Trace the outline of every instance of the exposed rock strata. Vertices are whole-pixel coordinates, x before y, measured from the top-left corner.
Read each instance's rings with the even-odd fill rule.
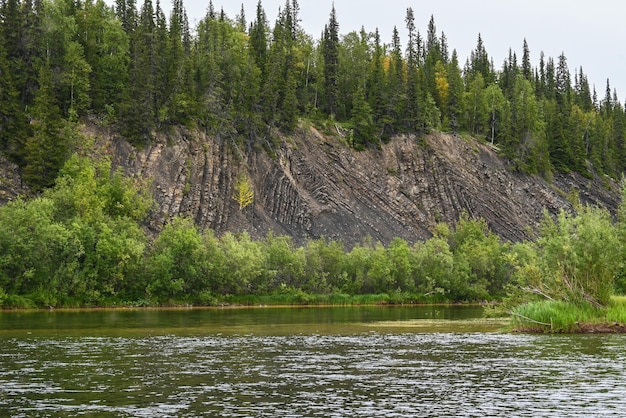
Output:
[[[18,197],[27,195],[29,191],[28,187],[23,183],[18,166],[10,161],[0,153],[0,205],[6,204],[10,201],[17,199]]]
[[[550,185],[539,177],[522,175],[509,170],[504,161],[491,148],[452,134],[433,134],[419,141],[413,137],[397,138],[378,151],[354,152],[335,137],[327,137],[312,128],[303,128],[293,137],[284,139],[271,157],[266,151],[241,151],[229,138],[218,138],[179,131],[138,151],[119,138],[112,143],[115,164],[123,166],[128,174],[151,178],[157,207],[150,223],[157,230],[175,215],[190,216],[203,228],[211,228],[217,233],[247,231],[256,238],[270,231],[293,236],[296,241],[324,236],[353,244],[369,236],[386,244],[397,235],[411,242],[429,237],[433,226],[439,221],[454,222],[464,210],[471,216],[485,218],[491,229],[505,239],[515,241],[529,237],[529,229],[542,218],[544,209],[553,214],[572,207],[566,196],[573,187],[583,200],[616,210],[618,199],[617,186],[608,180],[598,179],[591,181],[574,174],[558,175]],[[240,171],[246,171],[254,181],[255,200],[253,204],[241,211],[233,198],[235,182]]]
[[[358,152],[349,149],[338,137],[322,135],[313,128],[303,128],[293,137],[283,139],[273,153],[260,150],[240,150],[230,138],[208,137],[200,133],[178,130],[138,150],[107,130],[89,126],[88,130],[113,158],[114,165],[123,167],[126,174],[149,178],[156,204],[149,222],[155,232],[176,215],[192,217],[200,227],[213,229],[217,233],[247,231],[254,237],[264,236],[268,231],[291,235],[296,242],[323,236],[343,240],[348,246],[369,237],[387,244],[397,235],[411,242],[428,237],[438,221],[454,222],[464,210],[471,216],[485,218],[492,230],[504,239],[515,241],[528,238],[529,230],[541,219],[544,209],[553,214],[572,207],[566,197],[572,188],[577,190],[583,201],[601,205],[615,213],[619,199],[618,186],[608,179],[589,180],[575,174],[557,175],[551,185],[539,177],[522,175],[509,170],[505,160],[489,147],[453,134],[434,134],[419,140],[413,137],[397,138],[378,150]],[[241,211],[233,197],[237,177],[244,170],[254,182],[254,203]]]

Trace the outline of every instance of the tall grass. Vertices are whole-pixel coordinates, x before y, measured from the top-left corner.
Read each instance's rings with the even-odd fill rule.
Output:
[[[613,296],[607,308],[606,313],[606,318],[607,322],[610,322],[622,324],[626,324],[626,296]]]
[[[521,331],[556,333],[572,333],[579,332],[582,324],[590,325],[615,324],[626,324],[626,297],[613,297],[606,308],[598,308],[586,303],[578,303],[548,300],[530,303],[516,307],[512,312],[512,320],[514,329]]]

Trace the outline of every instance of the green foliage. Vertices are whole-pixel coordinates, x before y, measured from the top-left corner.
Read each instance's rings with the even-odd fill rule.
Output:
[[[552,300],[571,302],[579,304],[586,303],[596,306],[607,306],[614,289],[614,279],[621,265],[621,247],[616,229],[612,224],[611,218],[605,210],[583,206],[577,216],[561,212],[555,220],[546,215],[540,229],[540,236],[528,249],[528,253],[521,259],[517,260],[519,268],[518,277],[522,289],[533,294]]]
[[[356,149],[362,150],[371,144],[375,144],[377,140],[375,135],[373,119],[371,109],[365,98],[365,95],[361,86],[354,95],[351,123],[353,129],[352,136],[352,141],[351,145]]]
[[[200,292],[208,290],[207,280],[211,272],[211,264],[200,233],[189,219],[178,218],[164,228],[155,241],[146,258],[146,266],[147,284],[146,291],[148,297],[162,303],[176,298],[180,299],[194,292]]]
[[[298,3],[287,2],[271,27],[260,1],[248,34],[242,20],[209,11],[192,34],[182,2],[175,0],[169,20],[158,3],[119,2],[115,12],[103,2],[69,2],[62,0],[39,2],[11,0],[2,4],[0,23],[0,148],[24,170],[26,182],[38,191],[51,187],[58,171],[74,148],[64,133],[86,116],[101,123],[113,123],[130,142],[141,147],[153,140],[156,131],[166,131],[173,125],[204,128],[207,133],[234,137],[250,146],[267,144],[274,128],[293,133],[302,116],[353,127],[351,145],[358,149],[385,142],[398,133],[423,134],[438,128],[469,132],[496,145],[517,170],[550,178],[552,172],[575,171],[590,177],[589,161],[596,171],[617,177],[626,167],[626,112],[607,82],[606,96],[600,102],[594,97],[582,68],[576,69],[572,80],[564,53],[555,59],[541,55],[538,67],[533,69],[528,44],[524,41],[521,67],[512,51],[500,71],[496,71],[480,36],[466,61],[449,48],[445,36],[438,37],[432,15],[423,40],[410,7],[405,18],[407,39],[404,44],[396,27],[387,43],[377,33],[362,31],[339,35],[339,19],[333,7],[321,38],[316,41],[301,30]],[[463,70],[458,66],[461,59],[467,62]]]
[[[137,274],[144,254],[147,237],[138,224],[145,216],[150,205],[149,200],[137,192],[138,188],[131,180],[122,178],[119,172],[111,174],[110,164],[106,161],[96,164],[86,159],[72,156],[62,170],[54,188],[48,190],[43,196],[27,202],[17,201],[0,208],[0,245],[3,255],[0,261],[0,287],[10,295],[31,295],[33,302],[39,306],[55,305],[73,300],[83,304],[99,304],[105,297],[119,296],[130,288],[126,281]]]
[[[587,327],[591,329],[595,327],[604,328],[609,327],[614,324],[626,324],[626,304],[623,297],[612,297],[606,307],[595,307],[585,303],[581,304],[561,301],[551,301],[545,300],[521,305],[513,310],[513,325],[516,329],[536,332],[557,333],[573,333],[580,332],[582,327]]]
[[[615,276],[623,265],[623,207],[620,208],[620,223],[615,227],[605,210],[581,206],[577,215],[561,213],[556,219],[546,216],[536,241],[514,245],[504,244],[489,229],[484,220],[473,220],[464,214],[455,225],[437,224],[432,238],[412,246],[397,237],[387,246],[369,239],[347,251],[340,241],[312,240],[298,247],[287,237],[268,234],[264,240],[255,241],[246,233],[227,233],[218,239],[211,231],[199,231],[191,220],[180,218],[170,222],[151,243],[140,225],[150,207],[150,199],[139,193],[140,184],[111,169],[109,161],[94,162],[74,155],[65,164],[53,188],[31,202],[17,201],[0,208],[0,287],[5,306],[53,306],[102,305],[116,300],[144,304],[200,303],[213,304],[223,301],[272,296],[272,300],[293,303],[315,303],[314,295],[388,295],[377,302],[428,300],[463,302],[500,298],[508,289],[507,307],[542,298],[600,307],[608,304],[612,295]]]
[[[273,280],[267,283],[267,291],[277,287],[282,288],[286,286],[298,288],[302,288],[308,279],[305,275],[305,270],[306,262],[305,253],[303,248],[296,248],[291,239],[286,236],[281,236],[277,237],[270,233],[266,237],[263,243],[266,254],[266,268]]]
[[[0,209],[0,286],[9,294],[25,295],[40,287],[47,288],[54,288],[56,280],[60,279],[61,272],[66,271],[68,266],[79,251],[79,247],[66,226],[56,221],[54,215],[55,209],[53,201],[47,198],[38,198],[29,202],[19,201],[12,202]]]
[[[626,295],[626,181],[622,178],[621,191],[621,202],[618,208],[616,230],[621,246],[621,251],[620,258],[622,261],[620,268],[615,277],[615,286],[617,294]]]
[[[599,318],[603,318],[599,310],[588,304],[579,304],[562,301],[552,301],[544,300],[536,302],[525,304],[518,307],[513,310],[513,326],[517,329],[523,330],[556,333],[570,333],[578,331],[579,323],[595,322]]]
[[[467,267],[467,277],[457,293],[470,300],[486,299],[495,296],[500,296],[504,294],[504,287],[508,280],[508,266],[505,261],[504,256],[507,250],[506,246],[500,243],[499,237],[490,231],[484,220],[471,220],[464,214],[456,224],[454,232],[450,237],[451,247],[455,253],[456,265]]]

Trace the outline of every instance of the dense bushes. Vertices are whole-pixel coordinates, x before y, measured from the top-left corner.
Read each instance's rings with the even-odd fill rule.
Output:
[[[597,307],[607,306],[615,287],[615,278],[623,264],[621,251],[622,247],[617,231],[607,211],[593,207],[580,207],[576,216],[563,212],[555,219],[546,215],[539,229],[539,237],[533,242],[516,245],[510,255],[511,259],[516,266],[515,277],[516,287],[512,295],[516,300],[514,304],[524,301],[541,300],[545,299],[591,305]]]
[[[367,240],[347,251],[341,242],[322,239],[308,241],[304,246],[296,246],[289,237],[269,235],[256,242],[246,233],[228,233],[218,238],[210,231],[199,231],[189,219],[176,219],[164,228],[154,240],[150,240],[140,225],[150,209],[150,199],[143,195],[141,185],[112,170],[107,161],[97,163],[74,155],[65,165],[54,187],[35,199],[28,201],[18,200],[0,208],[0,287],[5,306],[101,305],[126,302],[158,304],[184,302],[200,304],[213,303],[227,295],[316,294],[420,294],[451,301],[480,300],[501,295],[510,268],[502,256],[507,248],[487,228],[484,222],[462,218],[453,230],[443,224],[437,226],[433,239],[412,245],[401,239],[395,239],[387,246]]]
[[[149,239],[141,224],[151,207],[151,200],[140,192],[146,187],[111,169],[110,164],[73,156],[66,163],[54,187],[31,201],[18,200],[0,208],[0,303],[7,306],[108,305],[122,303],[162,304],[177,303],[211,304],[237,297],[273,295],[277,300],[310,301],[310,295],[355,295],[378,294],[394,295],[393,300],[479,301],[503,297],[508,292],[513,303],[538,299],[549,299],[602,306],[607,304],[614,290],[614,280],[623,287],[623,218],[616,226],[606,211],[590,207],[579,207],[577,215],[562,213],[555,218],[546,215],[534,241],[514,244],[503,243],[488,228],[485,221],[462,216],[454,226],[437,224],[431,239],[411,245],[398,237],[386,246],[368,239],[348,250],[340,241],[312,240],[301,246],[295,245],[289,237],[270,234],[256,242],[246,233],[229,233],[217,238],[212,231],[199,231],[190,219],[174,219],[155,239]]]

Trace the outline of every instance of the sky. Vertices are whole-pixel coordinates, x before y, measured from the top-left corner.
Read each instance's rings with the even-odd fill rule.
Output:
[[[595,86],[599,100],[605,96],[607,77],[612,88],[617,90],[619,100],[624,103],[626,96],[626,2],[622,0],[455,0],[298,0],[302,28],[315,39],[319,39],[334,2],[341,35],[363,28],[370,33],[378,28],[383,42],[390,43],[392,30],[396,25],[403,42],[406,38],[405,19],[407,7],[413,8],[417,28],[424,37],[432,14],[438,33],[444,32],[448,41],[449,50],[456,49],[462,67],[476,45],[479,32],[487,52],[499,71],[511,48],[521,64],[523,41],[527,39],[533,67],[538,66],[541,51],[557,60],[561,53],[565,53],[572,78],[575,70],[582,67],[591,85]],[[254,19],[258,0],[213,0],[214,8],[219,11],[222,7],[229,17],[234,18],[240,11],[243,4],[248,23]],[[209,0],[183,0],[191,25],[205,16]],[[261,0],[271,27],[275,22],[280,7],[284,6],[286,0]],[[168,0],[161,0],[163,9],[169,10]]]

